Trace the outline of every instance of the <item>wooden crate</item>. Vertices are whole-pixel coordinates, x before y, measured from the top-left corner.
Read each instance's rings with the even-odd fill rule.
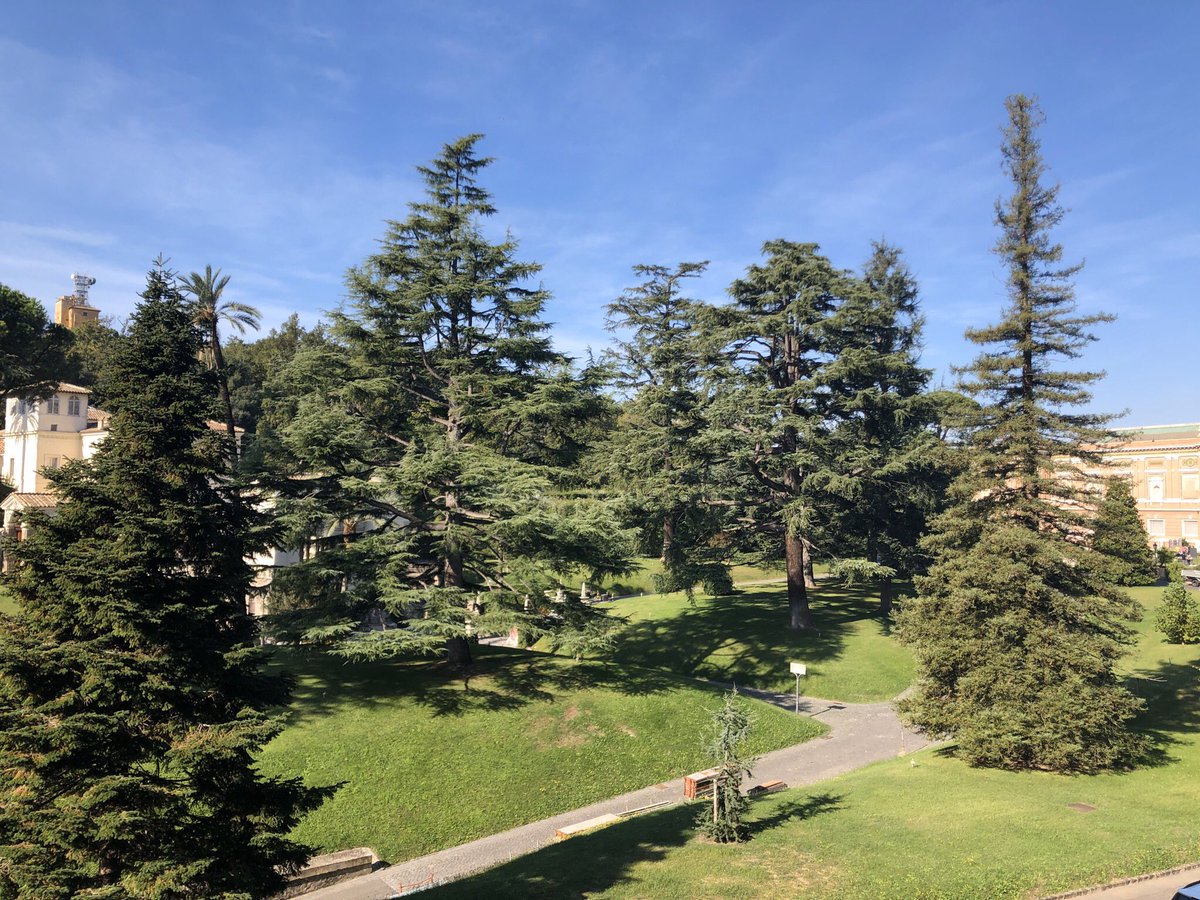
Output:
[[[693,799],[712,793],[714,781],[720,773],[719,769],[714,768],[690,774],[684,778],[684,798]]]

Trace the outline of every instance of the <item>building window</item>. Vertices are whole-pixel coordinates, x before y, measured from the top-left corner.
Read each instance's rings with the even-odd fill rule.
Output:
[[[58,424],[53,422],[50,426],[50,431],[55,433],[58,429]]]
[[[59,469],[59,457],[49,457],[49,468],[54,469]]]
[[[1165,519],[1159,518],[1152,518],[1147,520],[1147,530],[1150,536],[1155,537],[1166,537],[1166,523]]]
[[[73,416],[79,416],[81,413],[81,404],[79,396],[72,396],[68,398],[68,415]]]
[[[1194,474],[1185,474],[1181,476],[1181,486],[1182,498],[1187,499],[1200,499],[1200,475]]]
[[[50,398],[47,402],[47,414],[58,415],[60,412],[60,399],[57,395]]]
[[[1195,538],[1200,537],[1200,523],[1195,520],[1184,520],[1182,523],[1182,536],[1185,538]]]
[[[1152,476],[1147,479],[1149,500],[1153,502],[1161,502],[1163,499],[1163,484],[1164,480],[1162,476]]]

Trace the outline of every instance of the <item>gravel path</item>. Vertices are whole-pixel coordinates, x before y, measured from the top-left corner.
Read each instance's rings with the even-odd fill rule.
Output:
[[[682,777],[474,841],[382,869],[374,873],[305,895],[313,900],[384,900],[490,868],[554,842],[556,829],[608,813],[621,813],[655,804],[682,804]],[[930,744],[925,738],[902,727],[890,703],[852,704],[801,697],[800,712],[824,722],[831,730],[822,737],[763,755],[754,770],[752,784],[780,780],[791,786],[806,785],[857,769],[871,763],[918,750]],[[794,696],[741,688],[742,693],[789,710],[794,709]]]

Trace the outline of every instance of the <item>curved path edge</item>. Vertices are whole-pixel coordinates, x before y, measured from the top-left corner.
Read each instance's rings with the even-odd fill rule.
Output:
[[[447,849],[383,868],[376,872],[304,895],[313,900],[387,900],[472,875],[554,843],[556,829],[605,814],[617,814],[664,802],[674,806],[683,802],[683,781],[680,777]],[[762,755],[754,769],[754,782],[781,780],[794,787],[822,781],[869,764],[920,750],[932,743],[927,738],[902,726],[890,702],[855,704],[801,697],[800,712],[826,724],[830,730],[823,736]],[[741,694],[793,711],[794,695],[739,688]]]

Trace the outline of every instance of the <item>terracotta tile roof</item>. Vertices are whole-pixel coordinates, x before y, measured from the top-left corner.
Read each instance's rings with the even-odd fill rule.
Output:
[[[59,383],[56,389],[57,392],[72,393],[78,393],[88,395],[91,393],[91,389],[70,383],[62,382],[64,383]]]

